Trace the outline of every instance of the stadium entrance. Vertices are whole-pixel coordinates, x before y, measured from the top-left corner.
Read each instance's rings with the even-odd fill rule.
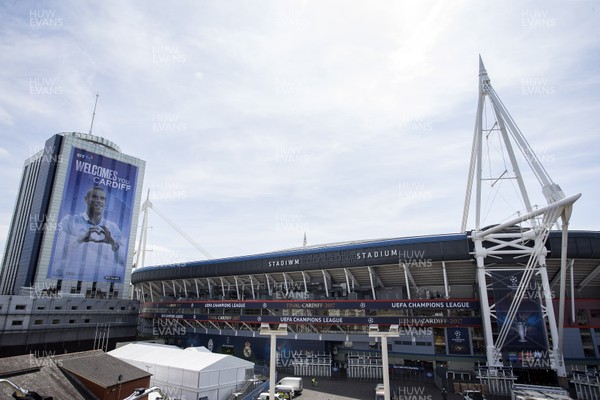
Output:
[[[390,378],[395,380],[417,382],[433,381],[433,371],[434,367],[432,362],[415,360],[404,360],[404,365],[399,365],[395,364],[390,366]]]
[[[513,371],[517,378],[516,383],[523,384],[527,384],[547,386],[558,386],[559,384],[557,374],[555,370],[549,369],[521,368],[514,368]]]

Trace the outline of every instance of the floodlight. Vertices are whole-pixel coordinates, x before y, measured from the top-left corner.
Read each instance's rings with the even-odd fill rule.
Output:
[[[288,326],[287,323],[281,323],[280,325],[279,323],[278,330],[281,331],[286,331],[288,330]]]

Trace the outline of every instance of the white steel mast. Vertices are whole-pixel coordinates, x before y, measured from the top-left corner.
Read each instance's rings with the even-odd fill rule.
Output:
[[[492,370],[503,367],[502,350],[525,294],[526,289],[532,279],[539,279],[543,288],[541,298],[542,311],[548,325],[552,345],[549,354],[550,363],[560,377],[567,377],[562,351],[562,328],[564,324],[564,295],[565,289],[567,229],[573,203],[579,198],[580,193],[567,198],[557,184],[553,182],[493,88],[481,57],[479,57],[479,96],[461,230],[467,231],[470,203],[475,185],[475,226],[471,234],[477,266],[477,276],[486,349],[487,366]],[[504,178],[516,180],[519,196],[527,213],[504,223],[488,228],[482,228],[482,186],[490,181],[493,185]],[[489,285],[494,267],[489,260],[502,257],[512,257],[515,266],[519,266],[522,277],[504,321],[495,338],[492,331],[492,320],[497,318],[495,311],[496,304],[490,304]],[[560,218],[563,226],[561,269],[560,308],[558,322],[555,315],[546,265],[547,250],[545,244],[551,228]],[[483,165],[483,141],[493,132],[498,134],[504,146],[512,172],[506,170],[495,177],[484,179],[482,175]],[[518,148],[538,181],[547,205],[534,210],[531,204],[527,190],[513,147]],[[491,128],[484,126],[484,110],[490,103],[495,121]],[[521,227],[520,224],[528,224],[529,228]],[[522,266],[528,256],[527,266]],[[522,229],[508,229],[517,226]]]
[[[155,206],[150,200],[150,190],[148,190],[147,197],[141,207],[143,215],[140,240],[139,240],[135,266],[137,268],[145,266],[145,257],[147,241],[148,219],[148,211],[151,209],[174,229],[193,246],[203,254],[207,259],[211,259],[212,257],[208,252],[189,235],[158,209]],[[141,257],[141,263],[140,260],[140,255]]]

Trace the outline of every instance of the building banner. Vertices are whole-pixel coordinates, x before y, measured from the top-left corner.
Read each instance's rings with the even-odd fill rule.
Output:
[[[412,329],[429,326],[481,326],[481,319],[478,317],[446,317],[442,316],[400,317],[383,316],[365,317],[343,317],[321,316],[284,316],[262,315],[244,315],[240,314],[234,315],[210,314],[177,314],[142,311],[140,315],[144,318],[179,320],[210,321],[219,322],[252,323],[277,323],[300,324],[339,324],[362,325],[372,324],[391,325],[396,324],[408,329]]]
[[[221,353],[233,355],[239,358],[253,362],[264,361],[268,360],[270,356],[270,338],[266,336],[246,337],[231,335],[214,335],[189,332],[182,337],[182,345],[186,347],[196,347],[203,346],[214,353]],[[284,336],[277,337],[276,350],[277,353],[276,358],[277,368],[281,368],[292,367],[293,363],[296,359],[306,357],[307,355],[324,354],[329,354],[332,349],[327,349],[327,343],[323,341],[316,341],[297,339]]]
[[[413,309],[424,310],[430,309],[435,310],[477,310],[481,307],[478,299],[455,299],[453,300],[363,300],[315,300],[311,301],[305,300],[292,300],[280,301],[272,300],[264,301],[260,300],[238,301],[229,300],[225,301],[188,301],[166,302],[152,302],[148,303],[147,307],[168,307],[202,309],[228,309],[232,310],[253,309],[285,309],[308,310],[358,310],[362,309],[366,310],[379,309],[391,310],[398,309],[411,310]]]
[[[58,217],[58,223],[47,278],[76,281],[123,283],[124,278],[135,197],[135,192],[138,170],[136,166],[79,148],[73,148],[71,152],[63,195]]]
[[[510,328],[502,351],[507,353],[524,352],[547,352],[548,345],[544,321],[540,304],[541,290],[533,279],[527,285],[525,295]],[[505,322],[510,305],[523,278],[523,271],[508,270],[506,271],[493,271],[492,274],[494,298],[499,332]]]
[[[446,328],[446,341],[448,349],[448,354],[455,355],[471,355],[471,348],[470,333],[468,328]]]

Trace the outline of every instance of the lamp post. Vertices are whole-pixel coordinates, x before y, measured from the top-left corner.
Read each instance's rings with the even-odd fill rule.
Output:
[[[276,359],[276,336],[284,336],[288,334],[287,328],[287,324],[279,324],[278,329],[271,329],[269,323],[262,323],[260,329],[259,333],[262,335],[270,335],[270,370],[269,399],[274,400],[275,398],[275,381]]]
[[[390,400],[389,368],[387,338],[390,337],[399,337],[399,325],[391,325],[388,331],[379,331],[379,326],[376,324],[370,324],[369,327],[369,337],[377,337],[381,338],[382,348],[381,347],[382,357],[382,364],[383,372],[382,370],[384,389],[384,400]]]

